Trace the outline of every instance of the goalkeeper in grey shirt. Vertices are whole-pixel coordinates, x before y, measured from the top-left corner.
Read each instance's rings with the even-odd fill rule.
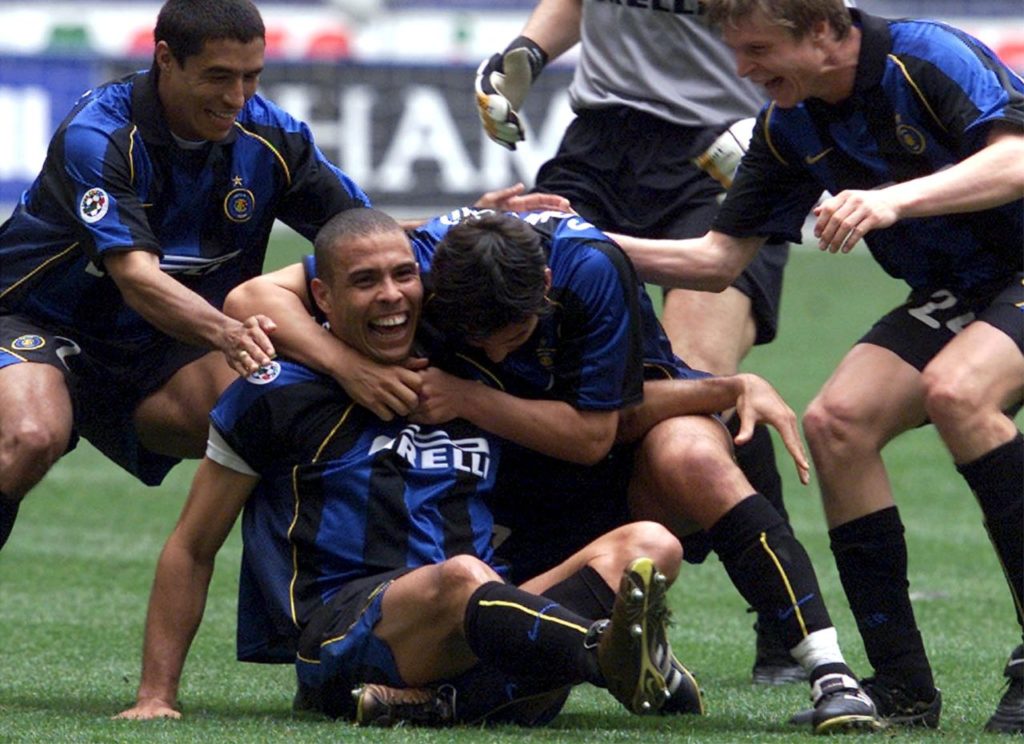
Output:
[[[475,85],[483,128],[492,140],[512,150],[527,134],[518,112],[531,84],[547,63],[581,41],[579,60],[569,92],[575,115],[555,156],[540,168],[534,189],[567,197],[575,210],[604,231],[654,238],[689,238],[706,233],[749,139],[754,117],[765,100],[758,87],[734,74],[732,54],[707,25],[696,0],[665,0],[637,6],[594,0],[540,0],[519,37],[479,66]],[[721,375],[734,374],[751,346],[770,342],[776,333],[783,272],[789,244],[767,245],[731,287],[720,294],[665,288],[663,323],[676,353],[693,367]],[[737,458],[749,481],[787,518],[770,434],[762,424],[750,442],[736,449]],[[753,671],[754,683],[777,684],[802,680],[806,675],[778,639],[769,617],[757,619],[757,651]],[[692,540],[685,542],[687,561],[702,562],[711,547]],[[634,505],[634,516],[643,516],[643,505]]]

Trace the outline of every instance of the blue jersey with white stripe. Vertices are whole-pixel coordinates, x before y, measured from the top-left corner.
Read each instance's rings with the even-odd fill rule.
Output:
[[[552,274],[552,285],[548,295],[555,310],[541,317],[533,336],[498,365],[510,392],[518,396],[561,400],[581,410],[616,410],[641,400],[644,377],[687,377],[696,374],[673,354],[650,300],[627,257],[610,238],[577,215],[549,212],[534,212],[515,215],[531,224],[541,237]],[[436,218],[410,234],[423,273],[428,273],[434,249],[451,228],[480,211],[467,208]],[[430,304],[428,299],[424,309],[429,318]]]
[[[398,418],[386,423],[353,402],[334,380],[283,359],[228,387],[211,414],[212,425],[237,454],[261,477],[242,514],[244,547],[239,609],[239,658],[260,661],[293,661],[291,643],[312,614],[348,581],[400,568],[435,564],[455,555],[469,554],[491,563],[492,517],[482,499],[493,487],[499,456],[496,440],[460,419],[440,426],[420,426]]]
[[[788,110],[769,104],[760,117],[750,149],[712,229],[739,237],[757,235],[797,242],[805,217],[824,189],[836,194],[845,189],[869,189],[925,176],[960,162],[985,147],[992,125],[1024,128],[1024,82],[979,41],[952,27],[930,21],[881,19],[852,10],[863,35],[853,95],[835,106],[814,98]],[[913,289],[943,287],[967,293],[1004,282],[1022,267],[1024,248],[1024,201],[1020,200],[978,212],[902,220],[888,228],[871,231],[864,239],[875,258],[888,273],[907,282]]]
[[[125,304],[114,282],[101,271],[105,254],[137,248],[159,254],[161,268],[219,308],[228,290],[260,272],[274,219],[280,219],[311,240],[329,218],[345,208],[369,206],[367,195],[317,150],[307,126],[256,94],[243,106],[231,135],[222,142],[182,146],[170,135],[151,74],[139,73],[87,92],[60,126],[51,143],[43,169],[0,231],[0,308],[25,314],[39,321],[74,330],[78,339],[97,339],[130,349],[159,333]]]

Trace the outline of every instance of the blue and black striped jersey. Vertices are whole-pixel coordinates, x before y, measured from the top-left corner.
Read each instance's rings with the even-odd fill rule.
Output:
[[[365,193],[317,150],[308,127],[257,94],[243,106],[231,135],[222,142],[182,146],[169,132],[150,73],[138,73],[85,93],[53,136],[42,171],[0,230],[0,307],[59,327],[73,328],[77,338],[96,339],[129,348],[145,342],[159,332],[125,305],[115,284],[101,269],[107,252],[140,249],[159,254],[161,268],[219,308],[231,287],[261,272],[272,224],[279,218],[310,240],[329,217],[344,209],[370,205]]]
[[[293,661],[288,646],[275,655],[275,639],[294,639],[313,611],[326,602],[348,581],[400,568],[436,564],[454,555],[469,554],[491,563],[492,517],[482,499],[493,487],[499,462],[497,440],[459,419],[440,426],[420,426],[398,418],[386,423],[353,402],[335,381],[292,362],[282,359],[228,388],[211,414],[212,425],[233,451],[261,477],[246,505],[242,521],[244,547],[239,609],[239,656],[255,661]]]
[[[761,112],[751,145],[712,229],[739,237],[758,235],[798,242],[805,217],[825,189],[835,194],[845,189],[871,189],[928,175],[960,162],[983,148],[993,125],[1024,128],[1024,82],[979,41],[958,30],[934,21],[888,20],[850,10],[863,34],[853,95],[835,106],[814,98],[788,110],[770,104]],[[940,287],[967,293],[1004,281],[1021,268],[1024,251],[1024,202],[1018,200],[999,207],[971,213],[902,220],[891,227],[870,232],[864,239],[876,260],[891,275],[904,280],[915,289]]]
[[[581,410],[616,410],[641,400],[644,377],[691,377],[695,373],[674,355],[646,292],[627,257],[610,238],[577,215],[548,212],[519,213],[541,236],[552,274],[552,285],[548,295],[554,306],[554,311],[540,318],[537,329],[530,339],[498,365],[510,393],[523,397],[561,400]],[[452,227],[477,212],[467,208],[438,217],[411,233],[414,250],[429,284],[429,265],[434,249]],[[430,300],[425,305],[425,316],[430,317]]]

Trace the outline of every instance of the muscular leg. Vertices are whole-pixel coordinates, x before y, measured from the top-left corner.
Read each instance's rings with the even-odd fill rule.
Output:
[[[996,328],[980,320],[966,328],[931,361],[923,372],[926,410],[981,506],[988,532],[1006,576],[1019,623],[1024,630],[1024,535],[1024,440],[1012,419],[1003,412],[1006,408],[1021,401],[1024,388],[1024,356],[1011,338]]]
[[[162,387],[142,401],[136,409],[134,419],[140,440],[147,449],[157,453],[186,458],[197,458],[203,456],[209,425],[208,416],[221,393],[237,376],[228,366],[219,352],[212,352],[181,368]]]
[[[73,416],[71,400],[61,371],[46,364],[23,362],[0,368],[0,549],[4,545],[14,525],[20,500],[36,485],[67,449],[73,425]]]
[[[906,543],[880,450],[893,438],[925,421],[923,389],[920,372],[886,349],[865,342],[852,348],[809,406],[804,418],[804,428],[819,481],[837,568],[869,658],[879,677],[908,691],[913,699],[927,701],[935,697],[934,683],[909,598]]]
[[[653,519],[666,525],[680,536],[700,528],[707,531],[734,584],[757,611],[784,619],[782,627],[787,648],[794,649],[818,631],[830,631],[833,636],[824,655],[808,659],[808,672],[823,661],[843,663],[809,558],[779,514],[750,485],[731,457],[731,444],[724,428],[712,417],[694,416],[672,418],[654,427],[642,443],[630,491],[630,508],[638,518]]]

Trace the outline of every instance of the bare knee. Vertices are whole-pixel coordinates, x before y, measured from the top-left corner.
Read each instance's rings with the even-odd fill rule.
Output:
[[[683,550],[679,540],[664,526],[656,522],[648,521],[639,521],[628,524],[613,533],[615,537],[614,549],[616,553],[615,563],[623,567],[637,557],[648,557],[671,582],[676,578],[682,560]]]
[[[476,557],[467,555],[459,555],[448,559],[437,565],[436,580],[431,588],[434,596],[430,600],[439,604],[451,603],[457,605],[464,605],[475,590],[485,583],[492,581],[500,581],[500,577],[485,563]]]
[[[70,437],[70,427],[57,420],[50,421],[31,416],[24,416],[12,421],[5,421],[0,432],[0,490],[10,498],[19,499],[40,480],[58,459],[65,453]]]
[[[930,420],[940,428],[968,421],[978,414],[998,410],[998,404],[989,400],[985,390],[975,383],[973,378],[957,375],[951,375],[942,369],[936,369],[934,365],[930,365],[922,372],[922,380],[924,388],[924,403],[926,412]]]
[[[815,457],[825,454],[840,458],[869,447],[869,438],[856,407],[849,402],[838,397],[822,393],[813,399],[805,412],[802,423],[805,435]]]

